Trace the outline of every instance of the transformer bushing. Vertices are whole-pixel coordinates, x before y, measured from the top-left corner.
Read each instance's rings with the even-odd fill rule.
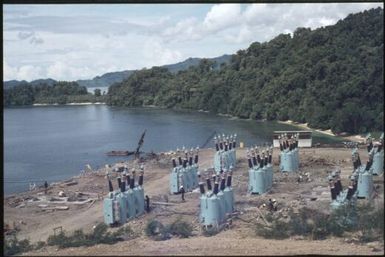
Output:
[[[338,179],[336,184],[332,176],[329,176],[329,182],[331,185],[330,190],[331,188],[331,196],[332,200],[331,205],[330,203],[331,208],[336,209],[346,205],[350,203],[351,204],[355,204],[356,199],[358,194],[357,189],[357,183],[358,175],[354,175],[357,173],[354,173],[350,178],[350,185],[344,190],[342,190],[342,186],[340,186],[341,191],[338,192],[339,188],[338,187]]]
[[[215,182],[214,186],[214,190],[212,190],[211,185],[211,180],[207,178],[207,182],[208,190],[206,194],[205,192],[203,183],[199,184],[201,194],[200,199],[200,208],[199,219],[202,224],[206,226],[218,226],[226,220],[228,214],[232,213],[234,209],[234,201],[233,194],[231,186],[231,174],[227,178],[227,184],[225,188],[225,181],[223,177],[221,184],[220,191],[218,182]]]
[[[379,152],[377,147],[377,151],[373,154],[373,158],[372,173],[374,175],[380,175],[383,173],[384,169],[384,151],[382,147],[381,148]],[[375,147],[374,149],[376,149]]]
[[[253,168],[249,169],[249,192],[256,194],[263,194],[265,191],[266,193],[267,187],[266,183],[267,181],[266,176],[266,172],[261,168],[257,167],[259,168],[255,169]]]
[[[117,178],[118,182],[119,191],[113,191],[112,182],[108,179],[109,187],[109,192],[108,197],[104,199],[103,204],[103,209],[104,221],[107,225],[118,224],[123,224],[127,222],[127,220],[138,216],[144,213],[144,191],[142,186],[143,184],[143,172],[139,177],[138,184],[139,185],[135,186],[135,181],[134,175],[131,180],[127,175],[127,181],[122,181],[121,178]]]
[[[361,167],[358,178],[357,187],[357,197],[360,198],[370,199],[372,197],[373,191],[373,179],[370,167],[367,169],[366,167],[362,166]]]
[[[127,214],[127,219],[131,219],[135,217],[136,215],[135,199],[134,192],[132,189],[128,189],[125,193],[126,193],[127,205],[128,209]]]
[[[293,172],[297,170],[296,168],[297,166],[296,159],[295,155],[293,151],[284,151],[280,153],[280,171],[283,172]]]
[[[180,184],[180,176],[179,178],[180,172],[180,168],[178,167],[174,167],[176,168],[173,168],[171,173],[170,176],[170,193],[173,194],[177,194],[179,192]]]
[[[115,198],[113,192],[109,193],[109,197],[104,199],[103,204],[103,210],[104,220],[105,224],[110,225],[114,224],[115,222],[115,214],[113,206],[114,204]]]
[[[225,137],[225,135],[220,136],[220,135],[214,137],[215,147],[216,145],[216,151],[214,155],[214,169],[217,174],[218,174],[223,170],[230,170],[230,167],[235,167],[236,163],[236,133],[233,137],[232,135],[229,137]]]
[[[225,215],[233,213],[234,209],[234,196],[233,191],[231,185],[231,176],[228,176],[227,179],[227,183],[225,189],[223,190],[225,202]]]
[[[287,138],[286,134],[284,134],[280,136],[279,137],[281,154],[280,152],[280,171],[283,172],[294,172],[298,170],[299,168],[299,160],[298,139],[299,134],[292,137],[294,138]]]
[[[180,187],[183,185],[185,192],[190,192],[194,190],[198,185],[198,155],[199,149],[197,146],[195,155],[193,159],[193,149],[191,149],[189,159],[188,157],[188,153],[189,152],[185,151],[186,159],[182,160],[181,156],[178,157],[178,165],[176,159],[173,158],[172,161],[173,167],[170,176],[170,193],[175,194],[180,192]],[[180,152],[178,148],[177,153]]]

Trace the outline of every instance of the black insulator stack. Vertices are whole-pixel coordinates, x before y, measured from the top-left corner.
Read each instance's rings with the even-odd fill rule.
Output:
[[[226,142],[225,147],[225,151],[228,151],[228,144]]]
[[[109,192],[113,192],[113,187],[112,182],[108,179],[109,188]]]
[[[193,158],[191,155],[189,158],[189,165],[192,166],[193,162]]]
[[[203,194],[205,193],[204,184],[205,183],[201,182],[199,183],[200,193]]]
[[[365,169],[367,172],[370,168],[372,164],[372,161],[368,160],[370,161],[367,161],[366,167]]]
[[[219,191],[219,183],[217,182],[215,182],[214,187],[214,192],[212,192],[216,195]]]
[[[133,189],[135,185],[135,178],[133,177],[130,181],[130,188]]]
[[[187,162],[186,158],[184,161],[183,159],[183,168],[186,168],[188,160]]]
[[[265,166],[269,165],[268,164],[268,156],[265,156],[264,163]]]
[[[369,153],[371,151],[373,147],[373,143],[371,141],[369,145],[368,143],[367,150]]]
[[[181,156],[178,157],[179,163],[179,165],[182,165],[183,164]]]
[[[358,162],[358,160],[355,160],[353,163],[354,170],[355,170],[359,167]]]
[[[270,165],[272,162],[272,156],[273,155],[269,154],[269,161],[268,161]]]
[[[223,143],[221,141],[220,143],[219,146],[220,144],[220,149],[223,150]]]
[[[330,191],[331,189],[331,199],[334,200],[335,200],[337,195],[336,192],[335,188],[331,188]]]
[[[126,178],[127,183],[126,181],[127,188],[130,184],[130,175],[127,175]]]
[[[138,183],[141,187],[143,184],[143,175],[142,173],[139,177],[138,182]]]
[[[280,141],[280,150],[283,151],[284,149],[282,143]]]
[[[264,164],[262,160],[261,161],[259,164],[260,164],[260,168],[264,168],[263,167]]]
[[[121,183],[121,187],[120,188],[121,192],[124,192],[125,190],[125,181],[122,181]]]
[[[215,144],[216,147],[216,151],[219,151],[219,147],[218,143]]]
[[[248,158],[248,162],[249,168],[252,168],[253,166],[252,162],[250,158]]]
[[[122,187],[121,186],[121,179],[119,176],[117,179],[118,184],[118,188]]]
[[[341,181],[339,178],[336,183],[337,193],[337,195],[341,192],[343,191],[343,187],[342,186]]]
[[[253,165],[256,166],[257,164],[257,160],[255,156],[252,157],[253,163]]]
[[[225,188],[226,179],[223,177],[221,181],[220,189],[222,192]]]
[[[195,158],[194,163],[197,164],[199,160],[199,157],[197,153],[195,156]]]
[[[236,140],[234,140],[232,144],[234,145],[232,146],[235,150],[236,146]]]
[[[357,158],[358,164],[358,166],[361,166],[362,163],[361,162],[359,154]]]
[[[354,187],[351,187],[349,186],[346,198],[349,200],[350,200],[354,193]]]
[[[291,144],[289,144],[289,150],[292,151],[293,149],[293,145]]]
[[[232,143],[230,142],[228,146],[229,146],[229,150],[232,150],[233,146],[232,148]]]
[[[207,185],[207,187],[208,191],[212,190],[211,180],[208,178],[206,179]]]
[[[358,183],[357,185],[357,181],[355,181],[353,185],[353,193],[355,193],[357,189]]]
[[[258,163],[261,163],[261,159],[259,154],[258,153],[257,158]]]
[[[173,157],[172,162],[174,168],[177,166],[176,161]]]
[[[231,187],[231,181],[232,177],[233,176],[229,175],[227,177],[227,182],[226,186],[229,187]]]

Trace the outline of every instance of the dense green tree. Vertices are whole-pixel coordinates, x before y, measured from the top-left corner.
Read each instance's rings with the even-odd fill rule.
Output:
[[[384,88],[383,77],[383,9],[379,8],[349,16],[335,25],[312,30],[308,28],[297,28],[292,37],[288,34],[282,34],[265,43],[254,42],[246,50],[240,50],[232,56],[230,63],[218,69],[212,69],[216,64],[204,59],[197,65],[174,75],[158,68],[139,71],[125,81],[114,85],[109,92],[108,105],[139,106],[152,103],[156,105],[171,108],[203,109],[218,113],[228,113],[242,118],[291,120],[308,123],[313,128],[331,129],[336,132],[362,133],[370,130],[383,128],[383,92]]]

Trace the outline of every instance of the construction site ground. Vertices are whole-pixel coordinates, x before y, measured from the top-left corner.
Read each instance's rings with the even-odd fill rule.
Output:
[[[344,237],[330,237],[324,240],[311,240],[300,236],[282,240],[266,239],[255,234],[255,223],[260,222],[268,210],[260,206],[271,198],[278,200],[278,211],[283,211],[289,207],[296,209],[305,206],[322,210],[330,210],[330,192],[326,179],[328,172],[338,167],[341,169],[342,184],[345,189],[348,184],[348,178],[352,172],[351,149],[341,148],[300,148],[300,171],[296,173],[279,173],[278,149],[274,149],[273,157],[274,179],[272,190],[262,195],[252,195],[247,192],[248,182],[248,171],[246,155],[246,149],[237,149],[237,164],[233,174],[232,184],[235,198],[235,211],[231,225],[212,237],[204,236],[198,220],[199,208],[199,190],[185,194],[186,201],[182,202],[180,195],[170,195],[169,190],[169,181],[171,166],[170,156],[164,153],[158,154],[156,158],[145,160],[144,185],[144,193],[150,197],[151,212],[130,221],[123,226],[129,226],[141,236],[110,245],[101,244],[90,247],[82,247],[59,249],[53,246],[46,246],[41,249],[23,253],[23,255],[183,255],[287,255],[310,254],[343,255],[384,255],[384,242],[359,243]],[[96,224],[103,222],[103,198],[107,196],[108,188],[106,177],[107,170],[109,170],[115,189],[118,185],[115,178],[121,174],[112,170],[115,166],[124,165],[119,163],[112,167],[89,172],[59,183],[51,184],[46,196],[43,189],[6,196],[4,200],[4,223],[13,229],[17,228],[17,239],[29,239],[32,243],[45,240],[54,233],[54,228],[60,227],[68,233],[81,228],[85,232],[90,232]],[[173,238],[163,241],[155,241],[144,234],[145,226],[149,220],[156,219],[165,224],[169,224],[179,217],[193,225],[193,236],[188,238]],[[202,149],[199,154],[199,169],[205,178],[205,168],[212,168],[215,149]],[[383,175],[374,177],[375,193],[373,204],[383,205],[384,193],[384,181]],[[366,163],[368,156],[365,149],[359,149],[362,163]],[[298,182],[299,174],[303,174],[303,181]],[[66,197],[58,196],[61,190]],[[130,168],[133,161],[127,161]],[[119,228],[109,228],[113,231]]]

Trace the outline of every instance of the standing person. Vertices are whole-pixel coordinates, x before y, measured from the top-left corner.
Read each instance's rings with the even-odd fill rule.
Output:
[[[145,196],[146,200],[146,210],[148,214],[150,211],[150,200],[148,195]]]
[[[45,190],[45,194],[47,194],[48,184],[47,180],[46,182],[45,180],[44,186]]]
[[[184,196],[185,190],[183,186],[181,186],[180,189],[181,196],[182,198],[183,203],[185,200]]]

